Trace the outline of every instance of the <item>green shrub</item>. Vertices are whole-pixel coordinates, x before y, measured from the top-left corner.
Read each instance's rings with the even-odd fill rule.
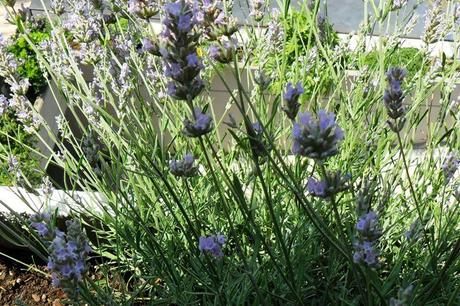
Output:
[[[3,114],[0,118],[0,143],[5,150],[1,154],[6,154],[8,152],[16,157],[20,163],[20,168],[23,174],[34,187],[40,183],[40,176],[37,170],[39,166],[38,158],[34,157],[28,146],[33,146],[36,141],[33,135],[26,133],[21,123],[17,121],[14,114],[8,111]],[[16,178],[14,174],[9,173],[6,159],[1,159],[0,164],[0,186],[12,186],[16,184]]]
[[[32,103],[47,85],[47,81],[43,74],[45,74],[40,67],[34,50],[24,36],[21,36],[18,32],[12,40],[14,42],[6,49],[14,55],[18,61],[19,65],[17,72],[22,78],[28,78],[31,85],[27,96]],[[33,45],[38,46],[50,36],[50,28],[47,22],[43,25],[32,27],[28,35]]]
[[[405,67],[408,72],[408,76],[411,80],[417,72],[421,71],[426,71],[428,68],[428,64],[424,60],[424,55],[419,49],[415,48],[398,48],[395,50],[390,50],[386,52],[390,53],[385,57],[385,70],[391,67]],[[379,62],[379,52],[376,50],[370,52],[365,56],[363,60],[363,64],[373,68],[377,67]]]

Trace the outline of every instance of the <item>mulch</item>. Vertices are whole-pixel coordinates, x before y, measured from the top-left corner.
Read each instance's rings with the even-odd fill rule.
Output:
[[[35,306],[44,306],[48,305],[53,306],[63,306],[66,299],[65,293],[60,289],[56,288],[51,285],[51,279],[47,276],[29,269],[27,267],[6,259],[0,256],[0,305],[5,306],[16,306],[20,305]],[[39,270],[46,272],[46,267],[38,267]]]

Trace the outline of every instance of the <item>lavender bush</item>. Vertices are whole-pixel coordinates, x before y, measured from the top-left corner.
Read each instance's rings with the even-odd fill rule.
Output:
[[[40,210],[31,223],[23,222],[35,238],[17,236],[18,240],[49,260],[49,272],[57,284],[69,291],[70,303],[96,305],[210,304],[325,305],[457,305],[460,301],[460,262],[458,153],[458,94],[460,43],[459,6],[450,1],[434,1],[426,17],[417,16],[406,1],[365,1],[365,21],[353,38],[349,34],[334,44],[328,44],[331,28],[322,1],[307,1],[294,8],[289,1],[281,2],[277,11],[266,1],[251,1],[246,19],[237,21],[231,13],[236,2],[179,0],[168,2],[142,1],[53,1],[49,11],[45,10],[53,30],[47,42],[33,46],[42,67],[47,71],[49,84],[62,113],[57,119],[57,134],[25,98],[13,64],[5,53],[0,74],[17,87],[5,106],[18,114],[33,135],[45,131],[53,141],[51,156],[39,151],[47,164],[62,169],[66,180],[53,182],[73,199],[72,214],[84,216],[84,226],[93,231],[89,242],[77,220],[67,223],[68,232],[50,226],[51,219]],[[423,69],[408,78],[405,67],[388,67],[387,62],[419,18],[426,18],[426,30],[419,49]],[[442,41],[452,36],[453,56],[432,56],[435,41]],[[370,67],[363,64],[370,49],[378,52],[378,65]],[[81,189],[94,197],[92,209],[73,191]],[[24,26],[18,12],[10,7],[6,9],[18,26]],[[11,168],[20,174],[21,162],[8,153]],[[87,274],[88,270],[103,276],[95,283]],[[375,44],[368,42],[377,27],[383,35],[375,36]],[[34,247],[38,242],[45,246],[47,256]],[[303,24],[292,23],[293,15],[301,15]],[[385,32],[399,15],[393,33]],[[47,199],[43,209],[53,209]],[[357,75],[349,71],[358,66]],[[440,106],[431,107],[436,98]]]

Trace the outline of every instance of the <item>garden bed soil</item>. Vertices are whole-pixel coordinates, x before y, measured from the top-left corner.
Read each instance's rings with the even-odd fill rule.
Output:
[[[61,290],[52,286],[50,278],[40,273],[30,270],[23,266],[9,260],[7,260],[0,256],[0,305],[5,306],[27,305],[28,306],[42,306],[46,305],[55,306],[63,306],[66,298],[65,293]],[[39,270],[45,271],[46,267],[38,267]]]

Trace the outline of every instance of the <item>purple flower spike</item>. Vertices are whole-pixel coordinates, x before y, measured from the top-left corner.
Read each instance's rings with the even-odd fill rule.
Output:
[[[296,117],[300,108],[300,104],[298,102],[299,97],[304,91],[303,87],[302,87],[300,82],[296,83],[296,87],[293,87],[291,82],[290,81],[287,85],[286,91],[283,97],[285,101],[287,107],[283,107],[283,111],[285,112],[289,119],[294,120],[295,120]]]
[[[319,160],[323,160],[338,153],[338,145],[344,138],[343,130],[339,127],[335,120],[335,115],[324,111],[319,111],[318,117],[318,121],[312,119],[311,113],[301,113],[299,123],[294,123],[292,135],[293,141],[292,152],[296,155],[305,156]]]
[[[354,248],[355,246],[355,251],[353,255],[353,258],[354,262],[358,264],[363,263],[370,267],[371,267],[375,268],[379,266],[379,262],[378,257],[379,254],[372,242],[367,241],[363,241],[365,242],[360,243],[362,242],[355,243]]]
[[[167,3],[165,6],[165,11],[169,14],[176,17],[180,15],[182,9],[182,5],[179,1],[177,2]]]
[[[191,137],[199,137],[208,133],[213,129],[212,118],[204,113],[202,112],[201,108],[196,107],[194,111],[194,120],[184,119],[184,126],[183,132],[186,136]]]
[[[403,105],[404,95],[402,89],[402,83],[404,79],[407,74],[407,70],[400,68],[390,68],[387,73],[388,87],[385,91],[383,97],[384,102],[388,116],[393,120],[388,122],[391,129],[395,132],[401,131],[404,125],[405,121],[404,114],[405,116],[405,109]]]
[[[183,160],[171,160],[169,164],[169,167],[172,174],[178,177],[192,177],[196,175],[198,170],[198,169],[194,164],[195,160],[192,154],[186,154]]]
[[[222,247],[226,243],[226,239],[224,235],[214,235],[207,237],[201,236],[199,239],[199,250],[204,253],[208,253],[212,255],[214,257],[219,258],[223,256]]]
[[[163,57],[166,76],[172,79],[168,84],[168,88],[167,93],[174,99],[191,101],[203,90],[204,85],[200,77],[200,72],[203,68],[200,58],[197,55],[197,48],[200,35],[200,28],[197,23],[197,9],[189,2],[180,0],[173,3],[169,3],[165,5],[166,14],[163,20],[163,30],[160,36],[162,39],[162,44],[158,51]]]
[[[372,241],[378,239],[382,234],[382,232],[379,226],[379,222],[377,214],[373,211],[370,211],[359,219],[356,225],[356,228],[360,235],[367,240]]]
[[[326,197],[326,195],[327,183],[324,181],[317,181],[317,180],[313,178],[309,178],[307,185],[307,188],[308,192],[314,196],[321,197]]]
[[[55,224],[52,224],[50,214],[37,214],[30,218],[32,227],[35,228],[45,244],[48,248],[49,254],[48,268],[51,273],[53,285],[62,287],[67,292],[73,292],[78,289],[78,282],[81,282],[87,269],[86,261],[91,249],[88,243],[88,239],[83,231],[79,222],[75,220],[70,220],[66,221],[67,233],[56,229]]]

